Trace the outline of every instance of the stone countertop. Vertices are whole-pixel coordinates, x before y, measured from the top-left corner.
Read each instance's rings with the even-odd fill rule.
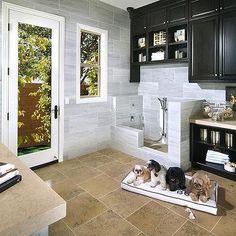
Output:
[[[66,215],[66,202],[43,181],[32,171],[21,162],[20,159],[10,152],[4,145],[0,144],[0,162],[5,162],[13,164],[18,168],[22,177],[22,181],[10,188],[0,194],[0,207],[1,211],[0,222],[0,235],[9,236],[26,236],[32,234],[65,217]]]
[[[227,129],[236,130],[236,119],[232,119],[223,121],[212,121],[211,118],[201,118],[197,117],[199,118],[190,118],[190,123],[201,125],[213,127],[215,127]]]

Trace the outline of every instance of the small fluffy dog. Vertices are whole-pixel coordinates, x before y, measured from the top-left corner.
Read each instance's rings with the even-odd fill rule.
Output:
[[[210,197],[209,194],[209,190],[211,186],[211,183],[209,177],[205,174],[201,172],[196,172],[192,177],[191,182],[190,180],[190,185],[187,189],[186,191],[189,195],[193,201],[197,201],[200,199],[203,203],[207,202]]]
[[[181,189],[185,189],[185,175],[182,169],[178,167],[170,167],[167,172],[166,177],[166,181],[169,186],[170,191],[175,191]]]
[[[151,173],[151,181],[150,186],[152,187],[156,187],[159,183],[161,186],[162,190],[166,190],[167,186],[166,181],[166,175],[167,171],[165,167],[161,165],[157,162],[153,160],[149,160],[147,163],[147,167]]]
[[[136,186],[137,186],[150,180],[150,172],[146,166],[136,165],[135,166],[133,169],[133,174],[134,172],[133,176],[126,182],[129,184],[133,183],[135,187]]]

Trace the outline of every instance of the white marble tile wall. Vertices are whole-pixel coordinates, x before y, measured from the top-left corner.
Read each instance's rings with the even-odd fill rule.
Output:
[[[50,13],[56,14],[65,17],[66,22],[65,63],[65,96],[70,98],[70,104],[65,106],[65,147],[64,154],[65,158],[70,158],[98,150],[108,146],[110,139],[110,131],[112,107],[111,101],[111,96],[131,94],[137,95],[138,84],[133,84],[129,83],[129,56],[130,38],[129,40],[130,29],[128,13],[120,9],[111,6],[96,0],[9,0],[5,0],[8,2]],[[75,104],[76,70],[76,24],[78,23],[99,27],[108,30],[108,37],[109,43],[108,48],[108,95],[110,96],[107,102],[103,103],[89,104]]]
[[[171,98],[175,97],[195,99],[220,100],[225,100],[225,86],[236,86],[231,84],[204,83],[200,84],[188,82],[188,69],[187,64],[169,65],[165,65],[145,66],[141,67],[141,77],[139,86],[138,90],[138,94],[143,96],[143,104],[145,133],[145,137],[153,139],[157,138],[159,134],[160,130],[160,124],[159,120],[160,114],[160,107],[157,101],[157,97],[166,97]]]
[[[112,120],[113,125],[118,125],[123,124],[128,126],[132,124],[141,125],[143,114],[143,98],[142,96],[134,95],[125,95],[121,96],[116,96],[112,98],[113,100],[112,105],[113,103],[112,112]],[[131,117],[135,118],[133,119],[135,120],[131,120]]]

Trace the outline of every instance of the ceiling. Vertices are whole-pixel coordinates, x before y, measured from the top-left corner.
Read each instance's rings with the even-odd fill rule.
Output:
[[[128,6],[129,7],[137,8],[139,7],[150,4],[151,3],[158,1],[159,0],[99,0],[101,1],[116,7],[126,10]]]

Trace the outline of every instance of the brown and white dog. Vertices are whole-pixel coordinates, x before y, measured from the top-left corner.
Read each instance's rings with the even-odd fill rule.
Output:
[[[128,184],[132,184],[132,183],[136,186],[137,186],[150,180],[151,174],[150,176],[150,172],[146,166],[136,165],[135,166],[133,169],[133,174],[127,181]]]
[[[210,197],[209,194],[209,190],[211,186],[211,183],[209,178],[206,173],[200,172],[196,172],[192,177],[191,181],[190,182],[190,187],[189,185],[186,191],[188,196],[189,193],[189,195],[193,201],[198,201],[199,199],[203,202],[207,202]]]

